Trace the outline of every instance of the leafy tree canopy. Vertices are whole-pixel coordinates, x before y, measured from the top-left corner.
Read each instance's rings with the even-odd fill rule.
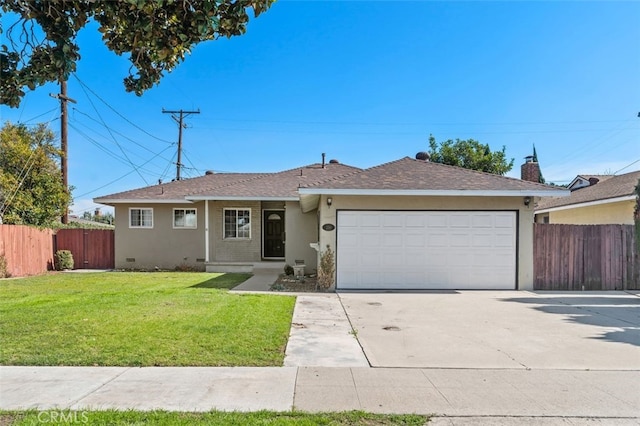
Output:
[[[80,55],[76,39],[78,32],[92,19],[97,22],[105,45],[117,55],[128,55],[131,65],[128,76],[124,80],[125,89],[139,95],[159,82],[165,71],[171,71],[179,64],[195,45],[203,41],[244,34],[249,20],[247,9],[251,8],[255,17],[270,7],[275,0],[115,0],[104,1],[88,0],[46,1],[0,0],[2,13],[14,13],[17,18],[5,31],[5,44],[0,45],[0,103],[17,108],[24,93],[24,87],[34,90],[37,86],[67,78],[76,68]]]
[[[430,134],[429,141],[429,147],[430,161],[450,165],[496,174],[503,175],[513,168],[514,158],[507,162],[504,145],[500,151],[492,151],[488,144],[482,144],[474,139],[462,140],[458,139],[454,140],[448,140],[438,143],[434,137]]]
[[[7,122],[0,130],[0,217],[5,224],[23,224],[39,226],[48,226],[60,221],[61,216],[69,206],[71,199],[62,182],[61,173],[57,159],[60,155],[60,151],[54,144],[54,133],[43,124],[28,129],[25,125],[15,125]]]

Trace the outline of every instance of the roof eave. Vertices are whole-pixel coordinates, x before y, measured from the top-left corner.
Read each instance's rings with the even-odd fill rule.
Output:
[[[563,197],[568,196],[572,193],[567,190],[554,190],[538,189],[516,190],[443,190],[389,189],[353,189],[309,188],[299,188],[298,192],[302,195],[320,195],[324,194],[339,195],[362,195],[385,196],[444,196],[507,197],[524,196],[547,197]]]
[[[96,203],[108,205],[119,204],[177,204],[175,203],[191,204],[192,202],[184,198],[180,199],[141,199],[137,198],[125,199],[117,199],[99,198],[95,198],[92,202]]]
[[[300,199],[296,196],[282,197],[249,196],[220,196],[212,195],[208,196],[202,195],[197,196],[187,196],[186,199],[192,201],[255,201],[297,201]]]

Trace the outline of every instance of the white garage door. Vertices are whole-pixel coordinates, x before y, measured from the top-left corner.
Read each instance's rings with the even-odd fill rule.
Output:
[[[339,211],[337,219],[337,289],[516,289],[516,212],[477,211]]]

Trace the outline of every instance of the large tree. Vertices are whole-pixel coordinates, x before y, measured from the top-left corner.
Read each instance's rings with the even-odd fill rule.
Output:
[[[430,135],[429,142],[429,149],[430,161],[450,165],[496,174],[503,175],[513,168],[514,159],[507,161],[504,145],[500,151],[491,151],[489,144],[483,144],[473,139],[463,140],[458,139],[454,140],[448,140],[438,143],[433,135]]]
[[[124,80],[125,89],[139,95],[159,82],[165,71],[170,71],[179,64],[195,45],[203,41],[244,34],[249,18],[247,9],[251,8],[256,17],[271,6],[275,0],[111,0],[104,1],[86,0],[46,1],[0,0],[3,13],[13,13],[16,19],[5,31],[5,44],[0,45],[0,103],[16,107],[23,96],[25,87],[34,90],[37,86],[67,78],[76,68],[76,63],[80,58],[80,49],[76,42],[77,33],[92,19],[97,22],[105,45],[117,55],[127,55],[131,63],[129,74]]]
[[[61,153],[54,143],[54,133],[43,124],[30,128],[24,125],[16,125],[6,122],[0,131],[0,220],[6,224],[25,224],[39,226],[48,226],[60,221],[61,216],[67,209],[71,201],[70,195],[63,186],[58,159]]]

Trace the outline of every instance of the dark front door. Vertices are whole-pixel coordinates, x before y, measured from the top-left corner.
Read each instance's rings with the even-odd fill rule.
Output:
[[[263,218],[264,248],[263,256],[266,258],[281,258],[285,256],[284,243],[284,211],[276,210],[265,210]]]

